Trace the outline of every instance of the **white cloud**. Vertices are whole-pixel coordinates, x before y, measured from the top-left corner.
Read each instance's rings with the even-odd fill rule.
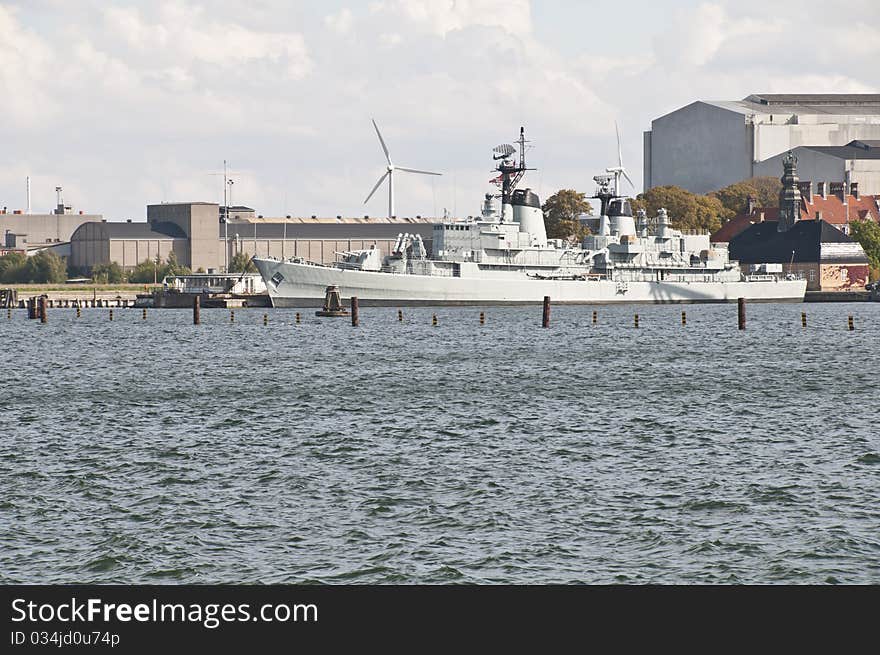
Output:
[[[499,27],[512,34],[524,35],[531,32],[531,12],[528,0],[388,0],[371,5],[372,10],[403,16],[414,24],[422,27],[435,34],[442,36],[452,31],[475,26]]]
[[[354,18],[351,10],[347,8],[343,8],[338,12],[325,16],[324,23],[330,30],[339,35],[347,35],[352,31],[354,23]]]

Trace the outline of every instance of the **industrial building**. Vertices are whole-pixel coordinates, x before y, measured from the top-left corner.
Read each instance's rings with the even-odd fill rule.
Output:
[[[755,176],[776,175],[782,155],[797,148],[797,156],[802,157],[801,172],[804,177],[815,180],[842,180],[858,183],[864,194],[880,193],[877,148],[880,137],[880,94],[753,94],[740,101],[697,101],[654,120],[649,131],[644,133],[644,190],[665,185],[676,185],[695,193],[706,193]],[[802,155],[801,147],[812,149]],[[846,147],[840,151],[829,147]]]
[[[430,249],[433,219],[427,218],[313,217],[264,217],[247,207],[229,207],[228,212],[217,203],[187,202],[148,205],[146,223],[117,223],[99,222],[83,223],[71,236],[70,267],[84,272],[96,265],[115,262],[125,269],[131,269],[141,262],[158,256],[165,260],[171,251],[181,265],[208,273],[221,273],[227,270],[229,262],[239,253],[283,258],[296,256],[318,263],[331,263],[337,260],[337,253],[350,250],[375,247],[386,253],[390,251],[400,233],[420,234]]]
[[[71,206],[64,204],[61,187],[56,187],[57,201],[56,209],[49,213],[32,213],[30,209],[30,185],[28,181],[28,206],[25,210],[17,209],[10,210],[6,207],[0,208],[0,248],[5,252],[17,251],[30,254],[48,248],[60,256],[70,256],[69,243],[74,232],[83,224],[89,222],[101,222],[104,218],[99,214],[87,214],[82,211],[75,212]]]

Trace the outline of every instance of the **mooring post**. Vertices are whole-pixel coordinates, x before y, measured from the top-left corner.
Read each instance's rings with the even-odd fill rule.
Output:
[[[113,319],[113,311],[112,307],[109,311],[109,319],[112,323]]]
[[[597,311],[594,310],[592,313],[592,323],[593,325],[597,325]]]
[[[77,304],[76,311],[76,316],[77,318],[81,318],[81,307],[78,305]]]
[[[263,318],[263,324],[265,327],[268,323],[268,314],[264,313]]]
[[[398,309],[397,316],[398,314],[398,322],[403,322],[403,313],[401,309]]]
[[[852,315],[848,315],[848,327],[849,331],[854,331],[854,320]]]
[[[40,297],[39,302],[39,314],[40,322],[44,324],[47,322],[47,306],[48,302],[46,297]]]
[[[436,327],[438,324],[438,320],[436,314],[432,314],[432,326]]]
[[[350,298],[351,312],[351,325],[356,328],[359,324],[359,304],[358,297],[355,296]]]
[[[805,328],[807,327],[807,317],[806,312],[802,312],[801,315],[801,319],[802,327]]]
[[[684,326],[686,326],[686,313],[687,312],[683,311],[681,313],[681,324]]]
[[[200,295],[196,294],[193,299],[193,325],[200,325]],[[146,312],[146,310],[143,311]]]
[[[638,329],[639,327],[639,316],[640,315],[636,314],[634,316],[634,328]]]
[[[297,312],[295,316],[295,322],[297,325],[301,323],[301,316],[299,312]]]
[[[745,330],[746,326],[746,321],[745,298],[738,298],[738,330]]]
[[[544,296],[543,301],[542,328],[549,328],[550,324],[550,300],[551,300],[549,296]]]
[[[234,310],[230,310],[230,323],[234,323],[235,319],[235,314]]]
[[[480,325],[485,325],[485,315],[481,310],[479,318]]]
[[[142,320],[146,320],[147,316],[147,310],[148,309],[144,308],[142,310]]]

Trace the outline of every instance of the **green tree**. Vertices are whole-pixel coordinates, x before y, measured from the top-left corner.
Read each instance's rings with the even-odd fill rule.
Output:
[[[747,212],[748,206],[748,198],[752,197],[756,199],[756,203],[760,195],[759,190],[754,186],[747,182],[739,182],[707,194],[711,197],[717,198],[721,203],[725,211],[725,215],[721,216],[724,223],[739,214]]]
[[[115,262],[111,262],[107,264],[99,264],[92,267],[91,274],[92,279],[96,282],[101,282],[107,284],[117,284],[123,282],[125,278],[124,272],[121,266]]]
[[[157,255],[155,259],[149,260],[145,260],[137,265],[128,276],[129,282],[142,283],[160,283],[166,276],[177,275],[187,275],[191,274],[191,269],[187,267],[180,265],[173,251],[167,255],[167,260],[163,263],[161,257]]]
[[[870,220],[856,221],[850,223],[851,232],[851,236],[860,244],[870,260],[871,272],[871,280],[874,281],[880,278],[880,225]]]
[[[0,257],[0,282],[7,283],[13,283],[20,282],[24,276],[27,259],[25,253],[16,252],[12,252]]]
[[[694,194],[680,187],[672,185],[666,185],[653,188],[637,196],[632,203],[634,211],[644,209],[650,218],[655,216],[661,207],[667,209],[672,227],[682,230],[701,230],[713,232],[721,227],[721,217],[725,215],[725,210],[719,198]]]
[[[23,282],[40,283],[64,283],[67,279],[67,266],[65,260],[60,257],[56,254],[47,250],[43,250],[33,256],[28,258],[24,268],[24,277]]]
[[[252,273],[257,272],[257,270],[250,255],[244,252],[237,252],[232,258],[229,263],[229,273],[237,272],[239,273],[243,272]]]
[[[561,189],[547,199],[542,207],[548,239],[566,239],[578,242],[589,233],[588,229],[577,220],[578,215],[584,213],[592,213],[592,206],[586,199],[585,194],[572,189]]]
[[[152,283],[155,281],[161,281],[163,276],[160,274],[161,260],[157,261],[148,259],[138,263],[129,274],[128,278],[130,282],[141,283]]]

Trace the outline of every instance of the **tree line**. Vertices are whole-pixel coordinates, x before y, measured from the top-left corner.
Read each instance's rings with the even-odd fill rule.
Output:
[[[48,250],[44,250],[30,257],[21,252],[12,252],[0,257],[0,283],[15,284],[61,284],[83,272],[69,268],[66,259]],[[192,269],[179,263],[173,250],[164,260],[160,257],[144,260],[128,272],[116,262],[98,264],[85,272],[97,284],[142,283],[148,284],[161,282],[166,276],[192,275]],[[256,268],[247,253],[240,252],[233,256],[229,264],[229,272],[256,272]],[[204,269],[198,269],[197,273],[203,273]]]

